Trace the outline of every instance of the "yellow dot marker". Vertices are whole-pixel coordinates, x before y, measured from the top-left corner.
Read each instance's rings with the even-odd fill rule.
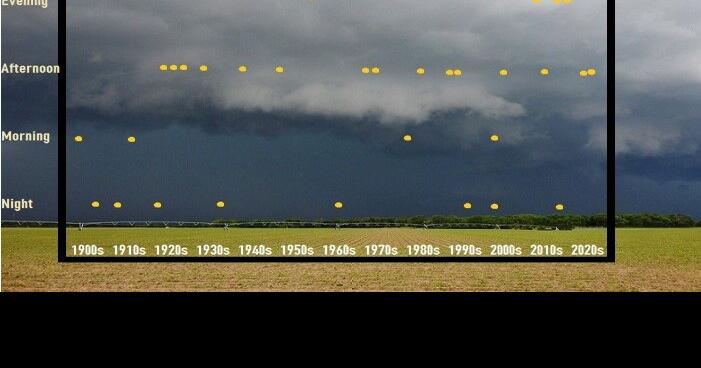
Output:
[[[83,137],[80,135],[78,135],[74,137],[74,141],[79,143],[82,142],[83,142]]]
[[[337,209],[342,209],[344,205],[343,202],[342,202],[339,201],[334,203],[334,207]]]
[[[587,75],[590,76],[596,76],[597,72],[597,70],[593,68],[591,68],[587,70]]]
[[[370,72],[370,68],[368,67],[362,67],[361,69],[361,73],[364,74],[369,74]]]
[[[373,67],[371,70],[372,74],[379,74],[381,73],[381,69],[378,67]]]
[[[406,142],[411,142],[413,139],[412,135],[408,134],[407,134],[403,136],[403,140]]]
[[[460,69],[455,69],[454,72],[454,76],[458,76],[458,77],[462,75],[462,70]]]
[[[129,138],[127,139],[129,143],[135,143],[136,141],[136,137],[132,136],[129,136],[131,137],[127,137]]]
[[[533,0],[531,1],[535,4],[540,4],[542,0]]]
[[[505,77],[509,75],[509,73],[508,69],[502,69],[499,71],[499,75]]]
[[[499,204],[495,203],[493,203],[490,205],[490,209],[493,210],[498,210],[500,208]]]
[[[580,77],[587,77],[588,75],[588,74],[587,70],[581,70],[579,73]]]
[[[95,201],[91,202],[91,207],[94,208],[99,208],[101,204],[100,203],[99,201]]]
[[[565,208],[566,207],[562,204],[556,204],[555,206],[555,210],[559,211],[563,211]]]
[[[493,142],[497,142],[501,139],[500,138],[499,136],[495,134],[490,136],[490,140]]]
[[[224,208],[225,206],[225,202],[223,201],[218,201],[216,204],[217,207],[220,208]]]
[[[275,68],[275,72],[278,74],[283,74],[285,70],[286,69],[282,66],[276,66]]]
[[[248,69],[246,65],[239,65],[238,68],[239,73],[247,73]]]
[[[162,203],[157,201],[153,203],[153,207],[156,209],[161,209],[163,205],[162,204]]]
[[[471,209],[473,207],[472,203],[468,202],[467,202],[463,204],[463,208],[466,209]]]
[[[122,203],[120,202],[115,202],[114,201],[113,206],[115,209],[119,209],[122,208]]]
[[[571,4],[572,2],[572,0],[563,0],[563,3],[566,4]]]
[[[558,5],[562,3],[562,0],[553,0],[553,3]]]
[[[423,67],[420,67],[416,69],[416,74],[419,75],[424,75],[426,71],[425,70]]]
[[[550,70],[548,68],[544,68],[540,70],[540,74],[543,76],[547,76],[550,75]]]
[[[167,71],[168,69],[168,65],[164,64],[162,64],[162,66],[161,64],[159,68],[160,70],[161,71]]]
[[[207,72],[208,70],[208,66],[206,65],[201,65],[199,68],[200,72]]]
[[[182,64],[184,65],[180,65],[179,68],[180,71],[188,71],[189,68],[188,65]]]
[[[177,71],[178,69],[178,65],[172,64],[174,65],[170,65],[170,71]]]
[[[448,69],[445,71],[445,75],[449,77],[450,77],[454,76],[454,70],[450,69]]]

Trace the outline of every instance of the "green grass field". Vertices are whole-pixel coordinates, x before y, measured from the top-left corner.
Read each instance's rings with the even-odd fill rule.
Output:
[[[257,291],[315,290],[424,291],[444,290],[467,291],[660,291],[668,290],[701,291],[701,229],[622,229],[617,232],[617,262],[613,264],[513,264],[415,263],[393,264],[384,263],[318,264],[301,263],[215,264],[57,264],[56,259],[56,229],[22,229],[8,228],[2,230],[2,287],[4,291]],[[355,245],[387,243],[398,245],[428,243],[443,247],[453,243],[484,245],[499,243],[526,246],[533,243],[565,245],[579,243],[605,245],[605,229],[582,229],[558,232],[548,231],[380,229],[233,229],[226,231],[219,229],[87,229],[81,232],[71,228],[68,243],[115,243],[147,245],[165,243],[179,243],[191,248],[196,244],[221,243],[232,246],[239,244],[307,244],[314,247],[331,242]]]

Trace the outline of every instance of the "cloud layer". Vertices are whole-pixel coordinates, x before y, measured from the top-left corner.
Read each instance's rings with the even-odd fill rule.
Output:
[[[699,142],[701,138],[701,112],[698,108],[698,102],[701,97],[701,31],[698,26],[698,16],[701,12],[701,3],[679,0],[666,1],[662,4],[651,0],[625,0],[616,2],[617,23],[616,30],[617,39],[616,60],[617,111],[616,118],[617,131],[616,140],[616,151],[620,156],[649,157],[677,156],[699,161]]]
[[[441,1],[436,3],[421,1],[258,1],[171,1],[165,2],[72,0],[69,4],[69,41],[71,61],[69,108],[93,110],[104,115],[168,110],[174,104],[228,111],[238,110],[313,115],[351,119],[373,119],[382,124],[418,124],[428,121],[434,114],[458,111],[494,119],[518,118],[543,107],[528,99],[533,94],[576,96],[585,100],[575,116],[602,117],[601,92],[570,91],[572,85],[581,84],[575,73],[583,67],[594,66],[605,71],[605,7],[602,0],[566,6],[508,1]],[[181,74],[159,73],[159,64],[210,65],[210,72],[203,76],[194,71]],[[443,76],[444,69],[459,66],[465,72],[461,78],[448,79]],[[365,76],[360,73],[361,66],[381,66],[380,76]],[[545,82],[537,74],[542,66],[553,69],[553,81]],[[505,81],[496,74],[501,67],[508,67],[513,75]],[[246,64],[250,71],[245,76],[235,73],[237,64]],[[271,72],[276,65],[284,65],[287,71],[282,77]],[[428,75],[419,78],[414,72],[420,65],[428,70]]]

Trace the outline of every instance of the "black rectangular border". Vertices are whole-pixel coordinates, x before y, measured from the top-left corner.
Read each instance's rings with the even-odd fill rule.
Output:
[[[67,157],[66,123],[67,103],[66,95],[67,87],[67,57],[66,52],[67,0],[58,6],[58,61],[62,71],[58,76],[58,157],[58,262],[73,263],[474,263],[610,263],[616,261],[615,206],[615,28],[615,0],[607,0],[606,22],[607,54],[607,157],[606,161],[607,183],[607,253],[606,257],[483,257],[357,257],[193,257],[74,257],[67,257],[67,224],[66,191],[68,186],[66,173]]]

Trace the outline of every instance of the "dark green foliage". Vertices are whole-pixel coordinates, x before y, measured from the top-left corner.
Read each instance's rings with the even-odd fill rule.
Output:
[[[695,221],[692,217],[685,215],[665,215],[644,213],[646,214],[625,214],[616,216],[616,227],[623,227],[654,228],[676,228],[693,227],[696,225]]]
[[[402,217],[360,217],[330,220],[326,219],[319,219],[312,221],[295,221],[297,227],[326,227],[332,224],[342,224],[346,227],[369,227],[424,226],[452,228],[492,228],[499,227],[505,229],[550,229],[557,228],[561,230],[570,229],[577,227],[607,227],[607,214],[581,215],[545,215],[521,214],[517,215],[493,216],[489,215],[465,216],[445,215]],[[658,214],[621,214],[616,216],[616,227],[631,227],[648,228],[652,227],[671,228],[679,228],[701,226],[701,222],[697,223],[691,216],[676,214],[666,215]],[[216,222],[237,222],[219,220]]]

